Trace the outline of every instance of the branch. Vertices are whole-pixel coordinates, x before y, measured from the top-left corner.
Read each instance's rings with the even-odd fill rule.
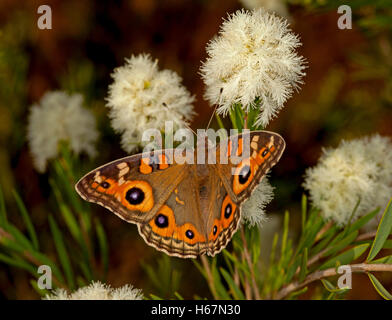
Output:
[[[244,245],[244,249],[243,253],[248,264],[250,271],[252,283],[254,294],[256,300],[260,300],[260,296],[259,291],[254,273],[253,266],[250,255],[247,248],[247,243],[244,231],[244,227],[242,225],[241,230],[241,235],[242,241]]]
[[[308,268],[315,263],[321,260],[326,252],[331,248],[328,247],[318,253],[308,260],[307,266]],[[378,231],[373,231],[371,232],[362,234],[358,236],[355,240],[356,241],[360,241],[372,239],[374,238],[377,232]],[[298,275],[300,271],[300,267],[298,267],[295,274]]]
[[[296,282],[291,283],[279,291],[274,299],[283,299],[291,293],[296,291],[302,288],[315,281],[325,278],[337,275],[337,268],[330,268],[328,269],[314,272],[307,276],[304,281],[300,283]],[[352,272],[360,273],[375,272],[392,272],[392,265],[382,264],[370,264],[363,263],[350,265]]]

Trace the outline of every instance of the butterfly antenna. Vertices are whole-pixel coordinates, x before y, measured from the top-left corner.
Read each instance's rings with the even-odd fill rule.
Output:
[[[218,105],[216,105],[212,114],[210,118],[208,123],[206,131],[207,130],[208,130],[214,116],[216,112]],[[223,90],[223,88],[220,88],[220,96],[219,100],[221,101],[221,97]]]
[[[207,125],[207,126],[206,130],[208,130],[212,121],[213,118],[216,112],[218,105],[216,105],[212,114]]]
[[[197,137],[197,133],[185,122],[184,123],[185,127],[186,127],[191,131],[192,131],[195,136]],[[161,104],[171,112],[172,111],[167,105],[164,101],[163,103]]]

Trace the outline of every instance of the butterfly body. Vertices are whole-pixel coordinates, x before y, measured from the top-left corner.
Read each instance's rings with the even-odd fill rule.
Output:
[[[217,148],[205,148],[201,151],[206,155],[198,156],[197,152],[186,154],[182,152],[183,159],[189,161],[179,161],[174,149],[168,149],[139,154],[114,161],[96,169],[84,176],[76,185],[76,190],[85,200],[99,204],[107,208],[126,221],[137,224],[139,233],[148,244],[170,255],[185,258],[193,258],[205,254],[213,256],[222,250],[230,240],[238,227],[241,216],[241,205],[251,194],[262,178],[281,156],[285,146],[283,138],[274,132],[256,131],[249,134],[250,151],[248,156],[236,162],[233,161],[234,156],[241,156],[242,151],[241,144],[246,140],[243,134],[222,142]],[[228,162],[220,161],[222,154],[227,155]],[[216,160],[208,162],[211,151]],[[235,146],[232,141],[239,141]]]

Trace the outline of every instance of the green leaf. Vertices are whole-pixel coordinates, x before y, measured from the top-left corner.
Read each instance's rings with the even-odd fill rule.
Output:
[[[180,300],[184,300],[184,299],[177,291],[175,292],[174,293],[175,297],[176,297]]]
[[[82,234],[82,231],[74,215],[68,207],[64,203],[60,203],[59,206],[61,212],[67,226],[71,234],[77,242],[78,242],[83,253],[83,260],[84,266],[80,266],[84,272],[87,279],[92,280],[93,278],[92,271],[90,263],[90,256],[87,244]],[[59,190],[54,189],[56,194]]]
[[[366,250],[369,246],[368,244],[361,244],[346,251],[337,256],[332,258],[323,264],[320,268],[320,270],[323,270],[328,268],[335,267],[338,265],[345,265],[350,263],[354,260],[360,257]]]
[[[352,220],[360,204],[361,200],[360,198],[359,198],[354,207],[352,213],[351,213],[348,221],[349,221],[345,229],[347,231],[348,229],[351,225]]]
[[[260,98],[257,97],[254,102],[254,107],[252,107],[249,109],[248,116],[248,129],[249,127],[251,131],[259,130],[263,130],[263,126],[261,124],[257,125],[255,123],[260,113],[261,102]]]
[[[230,118],[234,129],[238,129],[239,127],[237,123],[237,119],[235,115],[235,111],[233,110],[229,112],[229,116]]]
[[[16,241],[15,240],[14,238],[6,236],[2,236],[4,237],[0,237],[0,244],[8,249],[15,251],[19,253],[22,253],[27,250],[26,249],[23,245]],[[32,248],[31,250],[33,250]]]
[[[7,217],[7,213],[6,211],[4,198],[1,186],[0,187],[0,226],[6,226],[8,222]]]
[[[305,248],[302,255],[301,264],[300,272],[299,277],[299,282],[301,282],[305,279],[307,272],[308,253],[308,248]]]
[[[326,279],[321,279],[321,281],[324,286],[326,290],[332,293],[336,293],[341,294],[346,292],[351,289],[346,288],[342,288],[342,289],[335,287],[331,282]]]
[[[323,227],[324,223],[323,219],[320,217],[318,217],[317,221],[312,224],[312,226],[309,226],[305,232],[305,233],[302,238],[302,240],[299,244],[297,249],[297,253],[301,253],[304,248],[310,248],[313,244],[318,233],[321,229]]]
[[[21,231],[11,224],[8,224],[6,227],[6,231],[10,233],[13,237],[16,242],[26,249],[30,250],[34,250],[32,243],[30,241]]]
[[[48,257],[46,255],[39,252],[32,251],[28,253],[38,265],[48,265],[52,270],[53,274],[58,280],[61,284],[64,284],[64,279],[60,270],[54,262]]]
[[[328,249],[323,256],[326,257],[334,254],[345,248],[349,245],[356,239],[358,235],[358,231],[355,231],[348,235],[340,241],[335,245]]]
[[[301,214],[302,232],[306,231],[305,230],[307,214],[307,198],[305,194],[302,195],[301,207],[302,208],[301,213]]]
[[[236,255],[231,254],[228,250],[224,250],[223,253],[225,260],[230,270],[230,272],[233,272],[233,270],[232,264],[237,266],[238,269],[244,271],[242,272],[247,272],[246,268],[244,263],[238,260]],[[232,263],[231,265],[231,261]]]
[[[311,255],[317,254],[318,253],[322,250],[327,247],[328,244],[330,244],[331,239],[335,236],[338,230],[338,226],[334,225],[325,232],[323,234],[320,240],[316,245],[311,248]]]
[[[36,275],[36,268],[30,264],[22,260],[17,259],[0,253],[0,261],[11,266],[23,269],[24,270],[29,272],[34,275],[35,273]]]
[[[217,294],[219,297],[219,299],[230,300],[231,300],[230,296],[222,283],[220,275],[218,270],[216,266],[217,261],[218,260],[214,259],[211,265],[211,269],[212,275],[214,281],[214,285],[216,289]]]
[[[284,283],[287,283],[291,281],[296,272],[296,271],[300,265],[302,260],[300,259],[302,258],[299,254],[295,259],[293,263],[291,264],[286,273],[286,275]]]
[[[39,248],[38,239],[33,225],[28,212],[22,200],[18,194],[15,190],[13,190],[13,194],[20,212],[21,214],[25,224],[34,248],[36,250],[40,249]]]
[[[82,241],[81,232],[79,225],[75,217],[69,208],[63,203],[59,203],[60,212],[61,212],[65,222],[71,234],[74,238],[78,242]]]
[[[53,239],[59,258],[61,264],[69,287],[72,291],[75,287],[74,275],[70,261],[64,242],[63,237],[59,228],[56,222],[50,214],[48,217],[50,227],[53,237]]]
[[[49,291],[45,289],[40,289],[38,286],[38,284],[36,280],[32,279],[31,278],[30,283],[31,285],[34,289],[41,297],[45,297],[46,295],[50,295],[50,291]]]
[[[108,245],[105,231],[102,225],[98,219],[95,219],[96,229],[97,236],[99,245],[101,259],[103,267],[105,278],[108,271],[109,263],[109,249]]]
[[[236,284],[229,273],[224,269],[220,267],[220,271],[225,280],[228,284],[235,299],[240,300],[245,300],[245,298],[239,287]]]
[[[270,255],[270,266],[272,266],[273,265],[275,261],[275,257],[276,249],[278,242],[279,238],[279,234],[277,233],[275,233],[273,239]]]
[[[378,208],[363,216],[357,220],[348,228],[347,233],[350,233],[361,228],[365,225],[377,215],[379,211],[379,208]]]
[[[281,243],[281,256],[283,257],[284,254],[286,250],[287,241],[289,228],[289,212],[287,211],[285,211],[284,220],[283,233]]]
[[[308,287],[307,286],[290,294],[287,299],[290,300],[295,298],[303,294],[308,291]]]
[[[367,258],[366,260],[369,261],[373,260],[382,248],[390,233],[391,233],[392,225],[392,197],[385,210],[378,227],[375,239],[374,240],[371,248]]]
[[[321,279],[321,281],[327,291],[332,292],[337,292],[338,290],[331,282],[326,279]]]
[[[382,297],[386,300],[392,300],[392,296],[384,287],[373,274],[369,273],[368,274],[369,278],[372,283],[374,287],[381,297]]]
[[[334,300],[334,299],[336,295],[336,293],[332,292],[331,291],[325,299],[326,300]]]
[[[208,277],[207,279],[207,274],[206,272],[200,263],[198,262],[194,259],[192,259],[192,261],[196,267],[202,275],[207,281]]]
[[[257,228],[252,228],[252,238],[250,242],[251,249],[252,261],[253,265],[256,265],[259,260],[260,255],[261,251],[261,245],[259,228],[255,227]]]
[[[371,264],[392,264],[392,255],[388,255],[390,256],[387,256],[374,260],[371,261]]]
[[[243,112],[241,104],[236,104],[235,107],[236,120],[238,127],[239,130],[242,130],[244,127],[244,110]]]
[[[216,112],[215,115],[215,116],[217,120],[219,127],[225,129],[225,127],[221,118]]]

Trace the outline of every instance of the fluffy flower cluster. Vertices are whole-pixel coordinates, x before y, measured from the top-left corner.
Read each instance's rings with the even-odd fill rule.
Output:
[[[141,145],[141,137],[144,129],[155,128],[159,130],[163,130],[165,125],[165,121],[173,121],[176,128],[181,127],[192,118],[194,114],[193,107],[194,98],[181,83],[182,79],[174,72],[169,70],[158,71],[157,60],[153,61],[149,55],[138,55],[126,60],[126,64],[114,70],[112,77],[114,81],[109,88],[109,95],[107,99],[107,105],[110,109],[110,117],[112,126],[116,132],[122,134],[122,148],[129,153],[134,152],[137,147]]]
[[[83,97],[79,94],[68,95],[67,93],[59,91],[47,92],[43,97],[38,104],[32,106],[28,121],[27,134],[31,151],[36,169],[41,172],[45,171],[48,160],[57,157],[59,142],[64,141],[69,143],[71,150],[77,154],[85,152],[90,156],[94,156],[96,152],[94,145],[99,135],[96,129],[96,122],[93,114],[82,106],[83,102]]]
[[[53,294],[44,296],[44,299],[47,300],[142,300],[143,298],[142,290],[134,288],[132,285],[126,285],[122,287],[114,289],[109,286],[102,283],[98,281],[99,282],[93,282],[88,286],[80,288],[73,293],[69,293],[63,289],[59,289],[55,290]]]
[[[239,0],[246,9],[254,9],[263,7],[266,10],[270,12],[274,12],[278,14],[283,17],[288,17],[288,10],[285,1],[281,0]]]
[[[273,192],[274,188],[268,182],[267,178],[264,178],[256,188],[253,192],[251,196],[242,206],[242,223],[248,223],[249,226],[252,227],[256,225],[260,227],[265,220],[265,212],[264,210],[267,204],[271,202],[274,196]]]
[[[342,141],[336,149],[325,149],[316,167],[307,169],[305,179],[304,186],[309,192],[314,205],[321,209],[321,213],[327,220],[332,219],[339,225],[344,225],[348,223],[354,209],[359,199],[360,202],[353,219],[365,214],[378,207],[384,209],[392,195],[392,143],[391,139],[377,135],[349,141]],[[380,216],[373,221],[373,228],[377,223]]]
[[[223,22],[219,35],[210,41],[207,47],[208,58],[201,67],[201,73],[206,86],[206,97],[211,103],[219,106],[218,113],[227,114],[235,104],[241,104],[242,108],[247,111],[251,108],[260,108],[260,113],[255,124],[265,127],[284,105],[295,89],[302,83],[301,79],[304,75],[304,58],[297,54],[295,49],[301,45],[298,38],[289,28],[287,21],[262,9],[250,11],[238,11]]]

